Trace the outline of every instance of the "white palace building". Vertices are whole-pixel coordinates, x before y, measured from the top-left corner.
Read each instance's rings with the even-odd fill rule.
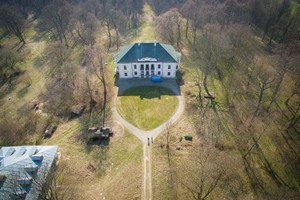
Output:
[[[166,78],[176,78],[176,73],[180,68],[180,64],[181,54],[178,52],[176,52],[173,46],[167,44],[163,44],[155,42],[146,42],[140,43],[140,42],[133,44],[121,47],[120,52],[114,55],[114,61],[116,68],[116,72],[119,73],[119,78],[145,78],[153,76],[158,76]]]

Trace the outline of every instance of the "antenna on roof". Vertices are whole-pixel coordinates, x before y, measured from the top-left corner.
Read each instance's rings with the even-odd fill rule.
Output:
[[[156,42],[158,41],[154,40],[154,46],[156,46]]]
[[[139,39],[138,44],[139,47],[141,42],[141,41]]]

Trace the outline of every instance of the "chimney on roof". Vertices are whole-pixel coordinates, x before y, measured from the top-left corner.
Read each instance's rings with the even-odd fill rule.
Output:
[[[156,46],[156,42],[158,41],[154,40],[154,46]]]
[[[139,47],[141,42],[141,41],[139,39],[138,44]]]

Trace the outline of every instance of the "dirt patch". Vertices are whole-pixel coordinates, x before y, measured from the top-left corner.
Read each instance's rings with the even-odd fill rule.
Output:
[[[91,172],[95,172],[96,171],[96,167],[91,163],[89,163],[87,167],[87,169]]]
[[[110,141],[113,142],[117,141],[118,140],[124,136],[124,128],[121,124],[121,123],[117,121],[113,121],[112,129],[113,133],[113,137],[110,138]]]

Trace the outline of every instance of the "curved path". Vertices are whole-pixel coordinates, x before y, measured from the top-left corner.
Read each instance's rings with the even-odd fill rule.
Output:
[[[116,120],[120,122],[131,132],[142,141],[145,143],[147,142],[147,138],[149,138],[153,137],[153,140],[169,125],[173,123],[177,120],[178,120],[184,110],[184,101],[181,95],[180,90],[176,83],[176,80],[172,79],[167,79],[162,82],[158,83],[153,83],[151,80],[147,79],[145,80],[141,79],[137,79],[135,80],[131,79],[129,80],[119,80],[119,89],[114,98],[114,100],[112,108],[112,113],[115,119]],[[178,98],[178,102],[179,104],[177,109],[174,115],[167,121],[162,124],[156,128],[149,131],[145,131],[138,128],[131,124],[121,117],[117,111],[116,106],[116,102],[117,96],[121,95],[124,91],[132,87],[137,87],[140,86],[151,86],[164,87],[171,90]]]
[[[154,83],[148,79],[132,79],[128,80],[118,80],[118,91],[115,92],[115,96],[113,102],[112,108],[112,112],[114,119],[118,121],[132,133],[141,140],[144,144],[143,148],[144,166],[144,170],[143,193],[143,199],[152,199],[152,193],[151,172],[151,148],[147,148],[148,138],[153,138],[153,140],[167,127],[179,119],[184,110],[184,99],[181,95],[180,89],[176,83],[176,80],[172,79],[167,79],[162,82],[158,83]],[[116,101],[117,97],[121,95],[126,90],[133,87],[137,87],[140,86],[153,86],[164,87],[170,89],[176,96],[177,94],[179,104],[177,109],[174,115],[170,119],[153,130],[147,131],[142,130],[136,127],[121,117],[117,111],[116,106]]]

